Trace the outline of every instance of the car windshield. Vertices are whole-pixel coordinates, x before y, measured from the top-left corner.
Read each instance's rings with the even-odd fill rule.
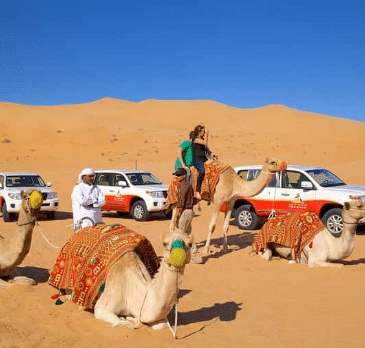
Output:
[[[149,185],[162,184],[162,182],[160,180],[150,173],[129,173],[131,174],[126,174],[128,178],[133,185]]]
[[[44,187],[46,186],[44,182],[40,176],[36,175],[16,175],[12,176],[7,176],[6,179],[6,186],[9,187]]]
[[[311,170],[306,171],[320,186],[325,187],[342,186],[347,184],[344,182],[335,175],[329,171],[325,169],[315,169]]]

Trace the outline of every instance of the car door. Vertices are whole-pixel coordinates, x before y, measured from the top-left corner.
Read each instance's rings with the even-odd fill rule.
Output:
[[[301,187],[301,183],[305,181],[312,182],[306,175],[298,171],[292,170],[288,170],[281,173],[281,187],[280,192],[278,196],[280,211],[286,212],[293,211],[307,211],[309,202],[313,201],[315,197],[315,190],[305,190]]]
[[[269,216],[273,208],[274,200],[278,190],[277,186],[280,182],[280,177],[278,172],[273,177],[270,183],[257,195],[249,198],[244,198],[247,200],[253,205],[257,214],[262,217],[266,217]],[[249,169],[247,170],[242,170],[237,173],[242,179],[249,181],[256,179],[262,169]]]

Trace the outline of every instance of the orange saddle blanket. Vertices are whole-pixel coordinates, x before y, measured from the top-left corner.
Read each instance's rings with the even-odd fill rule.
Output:
[[[150,242],[143,236],[136,233],[122,225],[107,230],[105,226],[97,227],[86,227],[73,234],[63,247],[50,273],[49,282],[50,284],[60,290],[64,289],[68,289],[72,290],[72,301],[85,308],[93,308],[102,291],[110,266],[127,252],[132,251],[138,255],[152,277],[158,271],[159,263],[157,256]]]
[[[216,160],[210,160],[205,163],[205,173],[201,188],[201,196],[203,200],[210,201],[213,197],[216,186],[219,181],[219,178],[222,173],[230,167]],[[166,208],[176,203],[177,203],[178,191],[180,183],[178,179],[174,178],[170,184],[168,189],[167,198],[165,206]],[[197,181],[198,173],[195,167],[191,167],[192,177],[192,186],[195,193]]]
[[[288,212],[290,213],[280,214],[267,221],[257,235],[252,246],[253,252],[257,253],[261,250],[266,248],[269,243],[274,243],[292,248],[294,251],[294,259],[297,260],[298,253],[302,251],[305,246],[313,239],[316,234],[325,228],[325,226],[314,212],[306,212],[302,213],[298,212]]]

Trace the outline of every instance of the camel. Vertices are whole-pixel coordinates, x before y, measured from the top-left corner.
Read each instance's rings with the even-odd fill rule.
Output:
[[[85,308],[93,308],[95,318],[106,322],[112,326],[126,325],[131,328],[137,328],[141,324],[145,324],[155,329],[160,329],[168,325],[167,316],[176,302],[186,263],[190,262],[191,239],[185,232],[190,226],[193,215],[192,210],[187,210],[181,215],[179,227],[163,239],[163,257],[158,266],[155,262],[159,263],[152,246],[143,236],[135,234],[140,238],[139,246],[143,240],[150,245],[148,253],[142,255],[135,249],[130,249],[111,261],[106,270],[100,295],[92,298],[94,305],[90,306],[91,302],[82,302],[87,296],[86,287],[94,285],[89,283],[79,288],[76,277],[74,282],[68,282],[69,277],[75,273],[69,274],[64,278],[58,273],[60,268],[69,269],[69,262],[73,263],[73,258],[79,258],[86,254],[93,255],[93,259],[87,259],[87,265],[83,264],[80,268],[85,268],[89,265],[96,264],[100,265],[104,262],[98,263],[99,258],[93,249],[89,252],[84,246],[80,247],[76,240],[83,237],[90,227],[79,230],[74,236],[75,246],[71,241],[66,243],[63,250],[72,249],[76,246],[77,253],[76,257],[71,255],[61,263],[57,262],[50,274],[50,284],[59,289],[60,293]],[[114,234],[109,245],[113,246],[121,240],[120,245],[124,245],[127,240],[119,237],[123,235]],[[149,265],[157,266],[155,273],[151,276],[149,266],[146,267],[146,258],[151,261]],[[90,273],[83,273],[89,277],[91,273],[98,273],[97,267]],[[133,231],[129,230],[127,238],[132,238]],[[104,226],[101,231],[109,228],[109,226]],[[112,235],[114,226],[109,229]],[[125,228],[125,226],[119,226],[118,228]],[[100,258],[104,261],[104,255]],[[61,283],[66,279],[67,283]]]
[[[6,240],[0,237],[0,287],[4,288],[9,287],[12,283],[27,285],[34,285],[37,283],[32,279],[18,275],[17,266],[21,264],[27,255],[30,249],[33,231],[39,211],[43,201],[41,193],[35,190],[29,190],[25,192],[22,190],[21,195],[22,200],[17,223],[17,231],[12,238]],[[1,277],[9,278],[8,282]]]
[[[222,251],[227,253],[227,236],[229,227],[229,223],[234,205],[235,202],[238,197],[251,197],[260,193],[270,182],[275,173],[286,169],[286,163],[280,160],[272,159],[267,158],[258,177],[251,181],[245,181],[240,178],[232,167],[229,167],[228,169],[221,173],[213,195],[210,201],[213,203],[211,219],[209,225],[206,243],[203,252],[209,255],[210,251],[209,249],[212,235],[215,229],[219,213],[221,208],[224,203],[226,204],[225,216],[224,220],[223,229],[224,238]],[[172,220],[171,218],[172,224],[175,220],[176,212],[176,204],[171,207],[173,211]],[[170,224],[170,230],[173,228]]]
[[[348,202],[345,202],[342,212],[343,223],[344,227],[341,236],[337,237],[333,236],[324,225],[322,230],[316,234],[312,240],[303,248],[303,252],[299,252],[297,259],[299,263],[307,265],[310,267],[343,267],[343,264],[339,263],[332,263],[329,261],[336,261],[348,258],[353,252],[355,245],[356,229],[360,219],[365,216],[365,203],[358,200],[352,200]],[[272,259],[273,250],[280,256],[293,261],[293,252],[291,248],[274,243],[270,243],[269,247],[265,248],[261,256],[264,260],[268,261]]]

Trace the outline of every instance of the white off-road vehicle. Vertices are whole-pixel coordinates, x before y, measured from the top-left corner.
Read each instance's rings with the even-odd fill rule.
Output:
[[[152,174],[146,171],[130,170],[120,170],[95,170],[96,176],[94,183],[104,192],[106,203],[101,209],[104,211],[115,211],[119,214],[126,213],[130,213],[133,218],[138,221],[143,221],[147,220],[152,212],[162,212],[166,200],[168,187]]]
[[[235,203],[233,214],[237,226],[242,229],[256,229],[260,220],[266,220],[271,214],[292,211],[314,211],[321,219],[331,233],[335,236],[339,236],[343,229],[342,217],[341,212],[345,202],[347,202],[354,198],[365,200],[365,187],[359,186],[349,185],[325,168],[293,165],[288,165],[286,171],[276,173],[269,185],[259,194],[250,198],[239,197]],[[250,181],[256,178],[261,169],[261,165],[252,165],[248,166],[235,167],[235,170],[242,179]]]
[[[31,189],[35,189],[41,192],[43,199],[43,203],[40,211],[47,214],[48,218],[53,219],[55,218],[55,213],[59,205],[59,200],[55,191],[51,189],[51,183],[45,183],[39,174],[23,172],[2,172],[0,175],[0,204],[3,220],[7,222],[16,220],[20,208],[21,200],[21,191],[25,191]]]

